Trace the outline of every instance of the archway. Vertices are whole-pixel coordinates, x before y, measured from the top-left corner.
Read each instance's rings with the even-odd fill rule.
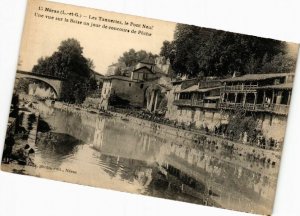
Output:
[[[42,79],[30,77],[16,77],[15,90],[15,91],[20,93],[24,93],[42,98],[48,98],[57,99],[58,97],[58,93],[54,86]]]

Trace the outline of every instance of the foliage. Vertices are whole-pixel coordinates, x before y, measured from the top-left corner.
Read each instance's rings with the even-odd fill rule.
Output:
[[[28,93],[29,85],[31,83],[30,79],[19,79],[19,80],[16,84],[15,89],[17,93]]]
[[[130,49],[129,51],[124,52],[122,56],[118,59],[118,61],[120,64],[124,63],[126,67],[130,67],[135,65],[140,61],[147,59],[152,59],[153,61],[156,56],[157,58],[157,55],[155,55],[150,52],[146,52],[145,50],[135,51],[134,49]]]
[[[286,44],[283,42],[275,40],[245,35],[198,27],[190,25],[181,24],[177,24],[174,35],[174,39],[172,42],[164,41],[160,54],[170,59],[173,68],[178,75],[187,75],[190,77],[196,77],[202,74],[205,76],[216,76],[225,77],[232,74],[236,71],[242,74],[263,72],[263,67],[267,62],[276,61],[275,55],[280,59],[280,53],[285,56]],[[282,64],[283,68],[287,64]]]
[[[162,95],[162,98],[158,106],[158,109],[157,109],[159,113],[164,114],[165,114],[168,108],[167,105],[168,105],[168,101],[166,96],[164,95]]]
[[[93,60],[83,57],[83,49],[80,44],[77,40],[72,38],[62,41],[57,51],[56,51],[49,57],[43,57],[39,59],[37,65],[34,66],[32,72],[35,73],[57,77],[66,79],[62,87],[62,99],[68,102],[75,103],[82,103],[84,100],[88,91],[95,86],[94,81],[92,76],[92,70],[94,67]]]
[[[272,58],[271,61],[265,63],[262,67],[262,71],[273,73],[291,72],[295,71],[296,67],[296,59],[293,58],[286,54],[280,53],[279,53]]]
[[[247,132],[248,137],[250,137],[251,138],[256,136],[257,131],[256,129],[258,125],[257,121],[252,117],[254,116],[246,116],[246,112],[245,111],[241,109],[236,109],[232,115],[230,115],[227,129],[227,133],[228,132],[232,131],[235,139],[239,139],[239,136],[245,132]]]
[[[174,42],[166,41],[164,41],[162,47],[161,46],[160,56],[164,56],[170,59],[170,61],[174,61],[175,55],[175,51]]]

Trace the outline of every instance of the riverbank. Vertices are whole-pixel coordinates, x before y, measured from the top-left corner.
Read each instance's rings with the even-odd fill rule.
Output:
[[[277,150],[272,150],[264,149],[254,146],[244,144],[233,141],[222,137],[209,134],[200,131],[188,130],[167,125],[139,118],[133,116],[118,112],[108,111],[102,111],[88,108],[76,105],[71,105],[64,103],[56,101],[52,106],[57,109],[64,110],[70,112],[88,112],[105,116],[113,116],[127,123],[127,121],[136,125],[141,129],[148,129],[153,131],[157,135],[171,138],[182,139],[183,141],[182,145],[190,145],[183,140],[193,141],[194,146],[206,144],[210,145],[216,149],[225,148],[233,152],[231,153],[240,157],[244,157],[255,163],[260,163],[265,164],[268,166],[274,166],[279,167],[279,163],[281,158],[281,151]]]

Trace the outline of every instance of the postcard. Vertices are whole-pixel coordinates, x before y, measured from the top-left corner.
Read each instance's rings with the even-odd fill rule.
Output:
[[[1,166],[2,171],[85,185],[203,205],[267,215],[272,213],[292,91],[298,50],[298,44],[219,30],[134,16],[40,0],[29,0],[25,20],[8,123]]]

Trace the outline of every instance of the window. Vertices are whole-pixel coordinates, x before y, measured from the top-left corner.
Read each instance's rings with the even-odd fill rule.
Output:
[[[144,86],[144,84],[140,84],[140,85],[141,90]]]
[[[131,87],[131,83],[129,83],[129,87]]]

